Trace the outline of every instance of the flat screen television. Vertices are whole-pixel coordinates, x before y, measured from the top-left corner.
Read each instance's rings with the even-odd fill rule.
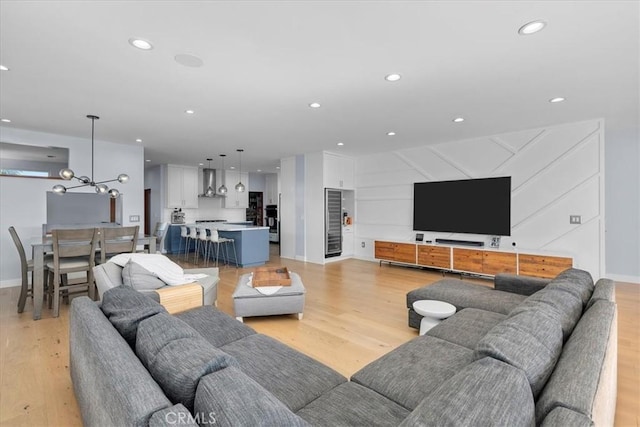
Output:
[[[511,212],[511,177],[495,177],[491,178],[444,181],[414,183],[414,196],[413,229],[417,231],[452,232],[504,236],[510,236],[511,228],[510,216]]]

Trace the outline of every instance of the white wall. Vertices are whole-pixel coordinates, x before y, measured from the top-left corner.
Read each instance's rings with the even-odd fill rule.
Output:
[[[413,183],[417,182],[499,176],[512,176],[512,236],[502,239],[501,249],[513,250],[512,243],[517,242],[516,250],[569,255],[573,257],[575,266],[590,271],[595,278],[605,274],[604,217],[604,123],[600,119],[541,129],[537,129],[368,155],[356,159],[356,224],[355,253],[358,258],[373,259],[373,240],[378,239],[413,241],[415,233],[412,229],[413,197]],[[425,239],[444,237],[471,240],[487,240],[489,236],[477,236],[465,234],[426,233]],[[569,225],[569,215],[582,215],[582,225]],[[486,206],[469,206],[470,215],[476,209],[491,209]],[[433,200],[434,209],[447,200]]]
[[[7,230],[11,226],[15,227],[25,246],[25,250],[29,253],[28,238],[32,236],[41,236],[42,224],[46,222],[46,192],[51,190],[52,186],[63,181],[34,178],[0,177],[0,282],[0,287],[20,285],[20,264],[16,249]],[[129,225],[129,215],[139,215],[142,221],[144,213],[144,189],[143,148],[139,146],[120,144],[95,140],[95,167],[94,176],[96,180],[112,179],[121,173],[129,174],[130,180],[125,184],[115,183],[111,186],[119,189],[121,193],[124,225]],[[79,175],[91,175],[91,143],[87,138],[80,138],[2,127],[0,130],[2,141],[7,142],[43,146],[51,145],[69,148],[69,167]],[[70,190],[73,191],[96,191],[91,188]]]
[[[304,215],[301,217],[296,214],[296,186],[305,184],[296,182],[296,157],[281,158],[280,185],[281,199],[281,203],[279,207],[280,229],[280,253],[283,258],[296,259],[297,234],[296,230],[300,229],[299,224],[304,225],[305,221]]]

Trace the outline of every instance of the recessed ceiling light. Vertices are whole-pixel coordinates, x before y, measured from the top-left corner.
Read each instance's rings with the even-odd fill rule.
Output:
[[[203,66],[203,60],[195,55],[187,54],[179,54],[174,57],[174,59],[176,62],[184,66],[196,68]]]
[[[205,165],[202,163],[197,164],[200,166],[201,166]]]
[[[309,107],[314,108],[319,108],[321,105],[319,103],[315,102],[309,104]]]
[[[563,97],[557,97],[550,99],[549,102],[553,103],[557,103],[565,101],[565,98]]]
[[[392,82],[394,82],[400,80],[402,76],[400,74],[394,73],[395,74],[390,74],[386,76],[385,75],[385,80]]]
[[[135,140],[137,141],[135,142],[141,143],[142,141],[143,140],[139,138]]]
[[[276,169],[280,169],[280,166],[276,166]]]
[[[337,146],[344,146],[344,143],[343,142],[339,142],[338,141]]]
[[[460,123],[464,121],[465,119],[461,117],[458,117],[453,119],[453,122],[458,123]]]
[[[133,45],[132,46],[142,50],[149,50],[153,49],[153,45],[148,41],[143,39],[137,38],[130,38],[129,40],[129,44]]]
[[[230,169],[235,169],[235,166],[230,166]]]
[[[3,71],[9,71],[9,68],[3,65],[0,65],[0,70]]]
[[[387,136],[395,136],[396,134],[396,132],[390,131],[391,132],[387,132]]]
[[[10,123],[12,121],[9,119],[3,118],[1,119],[0,120],[1,121],[6,123]]]
[[[257,172],[262,172],[262,170],[260,169],[258,169]]]
[[[185,113],[191,115],[195,113],[195,111],[193,110],[187,109],[189,110],[185,110]]]
[[[546,22],[541,20],[537,20],[528,23],[522,26],[517,32],[521,35],[530,35],[536,33],[540,31],[546,26]]]
[[[147,162],[151,162],[151,160],[149,159],[144,160]]]

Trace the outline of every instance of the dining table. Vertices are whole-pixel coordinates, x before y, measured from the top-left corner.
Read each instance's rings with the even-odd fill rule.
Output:
[[[37,320],[41,319],[44,296],[44,264],[45,254],[53,252],[53,240],[51,236],[34,236],[29,239],[32,250],[32,254],[34,267],[33,272],[33,320]],[[149,253],[156,253],[156,237],[152,235],[140,234],[137,241],[137,245],[148,245],[149,249]],[[95,283],[89,284],[89,297],[95,300]]]

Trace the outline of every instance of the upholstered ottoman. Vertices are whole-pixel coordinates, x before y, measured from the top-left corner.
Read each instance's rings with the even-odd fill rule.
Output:
[[[294,314],[298,314],[298,319],[302,319],[305,299],[305,289],[300,276],[296,273],[290,272],[291,286],[253,288],[249,282],[251,278],[251,274],[245,274],[240,277],[235,290],[232,296],[236,320],[243,321],[243,317]]]

